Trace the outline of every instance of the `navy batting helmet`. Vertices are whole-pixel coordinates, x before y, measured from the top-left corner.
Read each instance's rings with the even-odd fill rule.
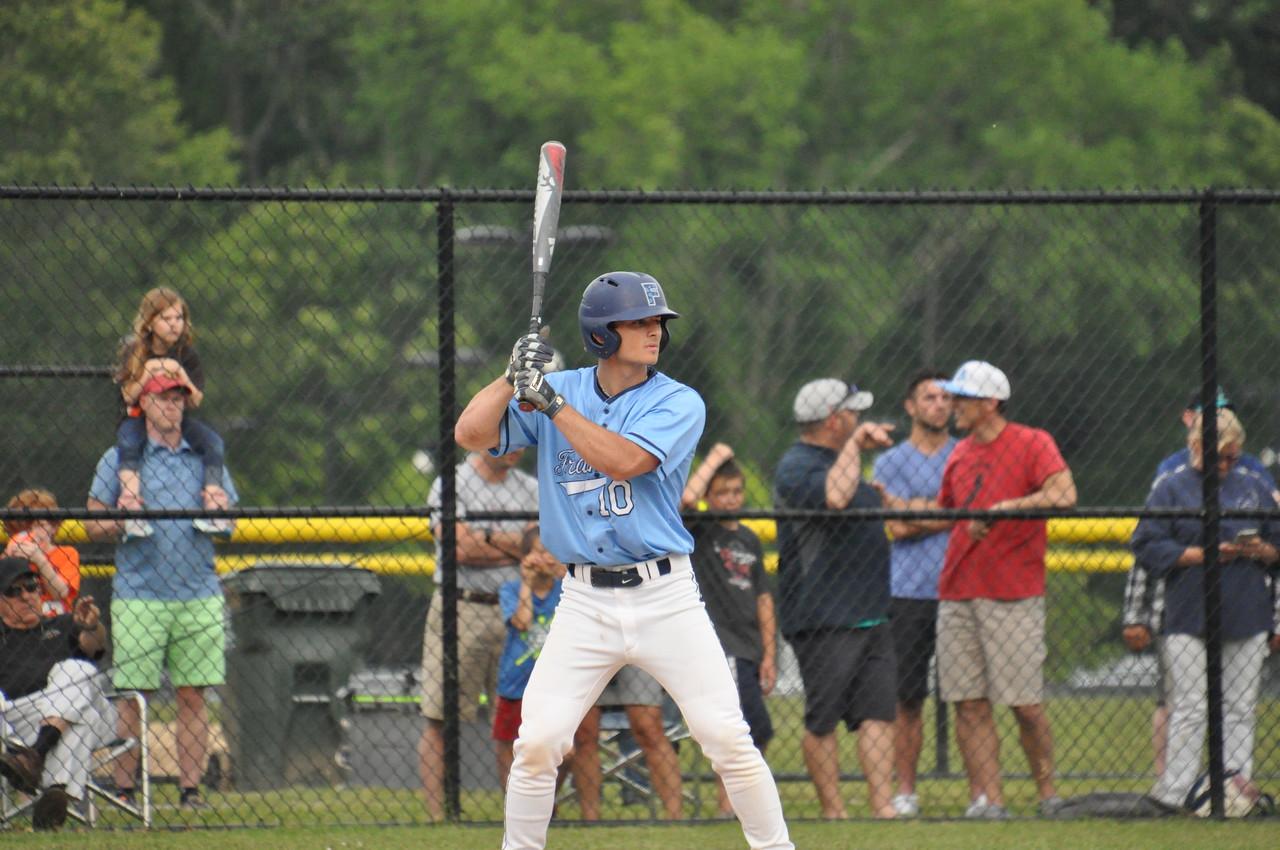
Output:
[[[619,271],[600,275],[586,287],[579,309],[579,322],[586,350],[600,359],[609,359],[618,349],[622,339],[610,325],[617,322],[637,320],[658,316],[663,319],[660,352],[670,340],[665,321],[680,315],[668,307],[660,282],[650,275],[641,272]]]

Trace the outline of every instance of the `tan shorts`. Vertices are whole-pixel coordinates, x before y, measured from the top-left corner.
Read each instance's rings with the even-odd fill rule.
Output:
[[[940,602],[938,611],[937,658],[941,696],[944,701],[952,702],[986,698],[996,704],[1012,706],[1033,705],[1043,702],[1043,668],[1046,657],[1045,632],[1045,608],[1043,596],[1011,601],[981,599]]]
[[[481,703],[496,700],[496,685],[498,665],[506,634],[500,606],[459,600],[457,604],[458,618],[458,634],[459,716],[462,721],[475,721]],[[442,623],[443,593],[438,589],[432,595],[424,631],[423,656],[421,672],[422,692],[421,712],[427,719],[444,720],[443,671],[444,666]]]

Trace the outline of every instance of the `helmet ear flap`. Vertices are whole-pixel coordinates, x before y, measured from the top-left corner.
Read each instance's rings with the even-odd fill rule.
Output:
[[[617,352],[621,342],[621,336],[608,324],[589,331],[590,343],[589,350],[598,357],[602,359],[607,359]]]

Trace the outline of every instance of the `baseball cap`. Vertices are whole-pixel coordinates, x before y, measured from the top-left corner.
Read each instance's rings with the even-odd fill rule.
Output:
[[[144,384],[140,393],[140,397],[150,394],[159,394],[171,389],[178,388],[182,389],[185,393],[189,393],[189,391],[184,383],[174,376],[165,374],[153,376]]]
[[[974,398],[989,398],[999,400],[1006,400],[1010,398],[1011,391],[1008,379],[1002,371],[988,362],[972,360],[962,364],[950,381],[941,382],[941,386],[953,395]]]
[[[1225,392],[1225,391],[1220,385],[1217,389],[1216,407],[1220,409],[1229,409],[1234,410],[1234,405]],[[1191,394],[1186,406],[1186,410],[1201,411],[1201,392],[1197,390]]]
[[[873,404],[873,395],[869,392],[859,390],[856,386],[834,378],[825,378],[812,381],[801,387],[794,401],[794,414],[796,423],[807,423],[820,421],[840,409],[859,411],[867,410]]]
[[[0,591],[7,590],[19,577],[36,575],[28,561],[24,558],[10,557],[0,558]]]

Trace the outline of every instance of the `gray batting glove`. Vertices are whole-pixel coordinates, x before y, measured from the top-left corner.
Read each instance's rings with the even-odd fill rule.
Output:
[[[566,403],[562,395],[555,391],[541,371],[534,368],[517,370],[514,381],[514,398],[521,403],[526,403],[552,419],[563,409]]]
[[[515,376],[519,370],[528,368],[540,371],[545,371],[548,364],[552,362],[556,353],[553,347],[544,340],[539,334],[531,333],[520,337],[514,345],[509,360],[505,375],[506,380],[514,386]]]

